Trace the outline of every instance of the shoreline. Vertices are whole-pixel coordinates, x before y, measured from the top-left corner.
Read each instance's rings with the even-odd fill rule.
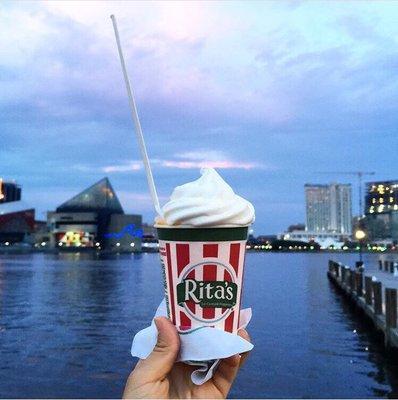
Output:
[[[92,248],[88,248],[78,247],[59,250],[60,249],[48,249],[26,248],[14,248],[10,246],[6,248],[0,248],[0,255],[17,255],[39,253],[53,254],[70,253],[80,253],[104,255],[131,254],[154,253],[158,253],[158,250],[142,251],[126,251],[104,250],[99,250]],[[284,249],[277,250],[263,249],[247,249],[245,253],[308,253],[317,254],[321,253],[330,254],[359,254],[359,251],[353,250],[343,250],[339,249],[337,250],[326,249],[314,250]],[[367,250],[363,250],[363,254],[387,254],[398,255],[398,251],[396,250],[371,251]]]

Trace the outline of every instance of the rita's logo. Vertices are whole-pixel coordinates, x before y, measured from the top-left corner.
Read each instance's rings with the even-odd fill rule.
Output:
[[[212,323],[216,323],[226,318],[232,311],[237,302],[237,298],[238,288],[236,283],[237,279],[235,271],[230,265],[221,263],[218,261],[208,261],[197,264],[188,266],[181,272],[180,280],[176,288],[177,302],[191,318],[199,322]],[[214,308],[214,312],[209,310]]]
[[[231,308],[236,305],[237,291],[237,286],[235,283],[224,281],[197,281],[194,279],[185,279],[177,285],[177,302],[181,305],[187,301],[192,300],[203,308],[214,308],[218,307],[225,308]]]

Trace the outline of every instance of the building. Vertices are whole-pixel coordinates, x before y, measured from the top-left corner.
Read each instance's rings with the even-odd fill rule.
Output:
[[[58,248],[94,248],[118,251],[141,251],[142,225],[142,215],[135,215],[125,214],[118,198],[108,178],[104,178],[62,204],[55,211],[47,213],[47,222],[50,233],[50,246]]]
[[[0,180],[0,203],[12,202],[21,200],[21,196],[22,190],[20,186],[14,182],[6,182],[1,179]]]
[[[366,184],[365,205],[365,212],[367,224],[367,228],[372,239],[382,239],[389,238],[394,240],[398,240],[398,181],[380,181],[378,182],[370,182]]]
[[[319,244],[320,248],[324,249],[328,249],[332,246],[336,249],[342,248],[344,244],[344,236],[339,233],[334,233],[326,231],[322,232],[317,231],[317,232],[305,230],[293,230],[291,231],[285,232],[279,235],[279,239],[287,241],[300,241],[310,243],[316,242],[315,243]]]
[[[21,201],[14,201],[0,204],[0,244],[11,244],[20,242],[29,241],[30,235],[34,232],[35,222],[35,210]]]
[[[158,238],[156,229],[153,224],[149,224],[145,223],[142,226],[143,231],[142,242],[142,251],[147,252],[157,252],[159,249]]]
[[[289,232],[300,231],[304,231],[305,229],[305,224],[300,223],[296,223],[289,226],[287,230]]]
[[[21,200],[22,190],[20,186],[14,182],[5,182],[0,179],[0,245],[13,245],[14,243],[25,242],[29,242],[35,227],[35,210],[31,207]]]
[[[351,188],[351,184],[340,184],[334,183],[329,185],[309,184],[305,184],[306,208],[306,231],[312,232],[310,234],[322,233],[339,234],[346,237],[351,236],[352,232],[352,215]]]

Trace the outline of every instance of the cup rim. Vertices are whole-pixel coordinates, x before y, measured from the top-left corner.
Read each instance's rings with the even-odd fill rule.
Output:
[[[248,226],[240,226],[238,227],[213,227],[209,228],[205,227],[199,227],[194,229],[190,228],[182,228],[176,229],[164,227],[162,228],[156,228],[159,241],[160,240],[186,242],[217,242],[247,240],[248,230]]]

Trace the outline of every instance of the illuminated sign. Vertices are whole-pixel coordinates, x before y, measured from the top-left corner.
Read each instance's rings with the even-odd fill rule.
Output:
[[[142,238],[143,234],[143,233],[142,229],[136,229],[134,224],[128,224],[130,225],[126,225],[120,232],[110,233],[108,233],[104,234],[104,237],[109,239],[110,238],[114,238],[119,239],[128,234],[129,235],[133,237],[135,237]]]
[[[94,240],[94,235],[88,232],[78,231],[77,232],[73,231],[69,231],[60,234],[58,238],[59,244],[58,242],[59,247],[63,245],[67,247],[93,247],[94,245],[93,238]]]

